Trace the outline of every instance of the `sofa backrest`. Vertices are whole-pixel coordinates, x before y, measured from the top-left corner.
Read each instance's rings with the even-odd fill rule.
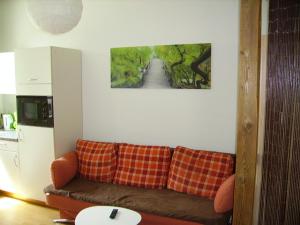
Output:
[[[234,173],[235,163],[235,156],[231,154],[208,151],[190,149],[182,147],[170,148],[166,146],[158,146],[136,145],[121,143],[113,143],[78,140],[76,151],[79,157],[79,174],[90,180],[100,182],[113,182],[117,184],[121,184],[147,188],[168,188],[177,191],[209,198],[213,199],[218,189],[227,178]],[[182,157],[182,152],[183,154],[185,158]]]

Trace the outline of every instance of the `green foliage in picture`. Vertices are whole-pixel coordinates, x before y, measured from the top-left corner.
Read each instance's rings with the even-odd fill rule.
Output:
[[[188,45],[164,45],[155,47],[155,52],[158,58],[162,59],[164,62],[164,69],[166,74],[169,78],[171,87],[176,88],[203,88],[205,89],[210,88],[211,76],[211,48],[210,44],[192,44]]]
[[[181,45],[164,45],[144,47],[138,47],[116,48],[111,49],[111,88],[174,88],[197,89],[207,89],[211,88],[211,44],[183,44]]]
[[[137,88],[142,86],[143,82],[143,73],[149,65],[151,57],[152,59],[153,50],[149,47],[137,47],[133,48],[129,47],[130,48],[117,48],[111,49],[111,87],[118,88],[118,87],[129,88]]]

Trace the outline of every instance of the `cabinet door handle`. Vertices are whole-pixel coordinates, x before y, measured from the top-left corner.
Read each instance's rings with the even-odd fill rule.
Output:
[[[39,79],[37,78],[29,78],[28,81],[37,81]]]
[[[21,130],[19,130],[18,133],[18,141],[20,141],[21,142],[24,138],[24,136]]]
[[[18,154],[15,154],[15,155],[13,159],[15,167],[19,167],[18,158]]]

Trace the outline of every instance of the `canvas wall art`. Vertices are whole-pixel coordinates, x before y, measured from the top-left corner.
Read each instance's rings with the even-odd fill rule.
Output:
[[[182,44],[132,47],[112,48],[111,51],[111,88],[142,88],[163,89],[167,88],[188,89],[211,89],[211,44],[206,43],[204,44]]]

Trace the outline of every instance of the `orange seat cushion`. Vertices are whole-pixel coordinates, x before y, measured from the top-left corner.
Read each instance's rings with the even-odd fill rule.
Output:
[[[232,175],[224,181],[218,190],[215,197],[214,202],[214,208],[217,213],[224,213],[232,209],[233,207],[234,195],[235,175]]]
[[[114,179],[114,183],[117,184],[127,185],[146,188],[165,188],[171,159],[171,153],[169,147],[159,146],[148,146],[140,145],[124,144],[120,144],[118,152],[118,164],[116,174]]]
[[[216,193],[220,186],[233,172],[234,165],[232,155],[224,153],[212,152],[200,150],[194,150],[187,148],[178,146],[175,150],[173,155],[169,174],[167,188],[177,191],[209,198],[212,199],[215,197]]]
[[[109,183],[112,182],[116,171],[117,161],[117,155],[114,143],[108,143],[91,141],[83,140],[78,140],[76,144],[76,151],[78,156],[79,166],[79,172],[80,176],[92,181]]]

